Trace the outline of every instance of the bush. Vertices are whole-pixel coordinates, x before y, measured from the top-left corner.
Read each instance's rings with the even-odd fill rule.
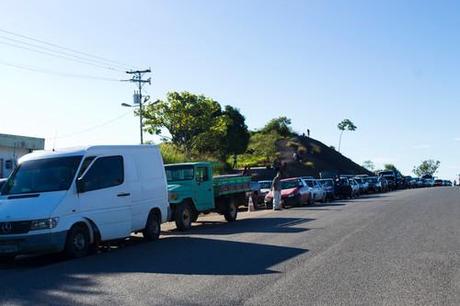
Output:
[[[179,163],[186,162],[188,161],[184,153],[180,151],[177,147],[170,143],[161,143],[159,146],[161,154],[163,158],[164,164]]]

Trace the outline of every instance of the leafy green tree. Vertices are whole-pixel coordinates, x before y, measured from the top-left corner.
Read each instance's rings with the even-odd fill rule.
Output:
[[[220,160],[225,161],[228,156],[233,156],[233,167],[235,167],[237,162],[237,158],[238,154],[243,154],[247,150],[250,138],[250,134],[247,126],[245,122],[245,118],[239,111],[239,110],[231,106],[227,105],[224,110],[222,114],[226,119],[227,126],[225,135],[221,137],[220,144]]]
[[[338,150],[339,153],[341,148],[341,143],[343,134],[346,130],[349,131],[355,131],[357,128],[352,121],[348,119],[344,119],[344,120],[340,122],[337,126],[340,131]]]
[[[396,167],[394,164],[385,164],[384,166],[384,170],[387,171],[394,171],[400,173],[400,172]]]
[[[284,116],[281,117],[275,118],[269,121],[260,131],[261,133],[266,134],[273,132],[275,132],[279,134],[279,135],[283,137],[287,137],[292,135],[291,121],[292,120]]]
[[[221,106],[217,101],[202,95],[197,95],[187,92],[171,92],[167,94],[166,100],[160,100],[158,103],[146,105],[143,114],[146,131],[152,134],[157,134],[169,139],[171,143],[179,148],[189,159],[192,152],[203,153],[210,153],[218,151],[221,140],[226,134],[228,123],[228,118],[222,115]],[[165,128],[170,135],[170,138],[161,133]]]
[[[413,172],[416,176],[420,177],[424,175],[433,175],[436,173],[440,166],[440,161],[438,160],[434,161],[436,160],[428,159],[430,160],[426,160],[422,161],[420,165],[416,167],[414,167]]]
[[[368,160],[364,161],[362,166],[368,170],[372,172],[373,171],[375,170],[375,166],[373,162],[371,160]]]

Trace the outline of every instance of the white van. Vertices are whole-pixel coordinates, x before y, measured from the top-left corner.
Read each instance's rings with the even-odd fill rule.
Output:
[[[65,251],[71,258],[85,256],[98,242],[124,238],[135,232],[142,232],[146,240],[158,240],[160,233],[160,224],[167,221],[169,211],[166,176],[161,155],[155,146],[142,145],[140,146],[96,146],[58,151],[40,151],[29,154],[20,159],[17,168],[11,175],[0,191],[0,257],[13,258],[19,254],[41,253]]]

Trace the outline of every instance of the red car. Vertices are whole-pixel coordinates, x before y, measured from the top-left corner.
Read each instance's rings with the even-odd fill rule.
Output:
[[[282,187],[281,196],[281,201],[284,206],[301,206],[312,203],[312,199],[311,194],[308,187],[305,183],[301,178],[289,178],[281,180],[281,189]],[[273,192],[271,191],[265,196],[265,203],[267,207],[272,207],[273,203]]]

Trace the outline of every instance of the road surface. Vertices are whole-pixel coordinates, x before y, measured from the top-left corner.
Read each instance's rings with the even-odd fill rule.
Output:
[[[95,255],[76,260],[65,260],[58,255],[21,258],[14,264],[0,265],[0,304],[21,304],[30,305],[47,304],[124,305],[128,304],[147,305],[355,305],[460,305],[460,188],[445,187],[402,191],[312,207],[288,209],[280,212],[262,211],[242,215],[242,219],[232,224],[223,223],[221,216],[207,218],[207,223],[196,225],[191,232],[184,234],[167,229],[157,243],[146,243],[133,239],[124,245],[116,245]]]

